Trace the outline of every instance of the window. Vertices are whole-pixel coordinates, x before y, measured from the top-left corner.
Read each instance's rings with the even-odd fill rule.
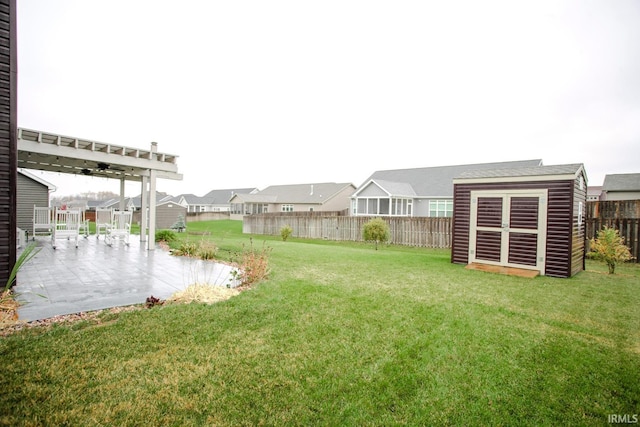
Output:
[[[369,215],[392,216],[412,216],[412,206],[413,200],[406,198],[393,198],[384,197],[380,198],[365,198],[351,199],[352,215]]]
[[[452,217],[453,213],[453,200],[429,200],[429,217]]]
[[[578,225],[581,226],[583,222],[583,203],[581,200],[578,205]]]
[[[292,204],[285,204],[281,205],[281,212],[293,212],[294,209]]]

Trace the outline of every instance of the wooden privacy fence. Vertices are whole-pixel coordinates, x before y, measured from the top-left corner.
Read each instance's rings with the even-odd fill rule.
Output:
[[[598,232],[605,226],[619,230],[620,235],[625,239],[625,243],[630,249],[630,251],[636,263],[640,262],[640,200],[625,200],[623,201],[602,201],[588,202],[586,211],[586,250],[589,251],[589,239],[596,238]]]
[[[341,241],[363,241],[362,232],[364,224],[373,218],[371,217],[357,216],[328,215],[289,215],[281,214],[252,215],[243,217],[243,232],[249,234],[280,235],[280,230],[287,225],[293,229],[292,237]],[[452,239],[452,218],[422,218],[392,217],[384,219],[390,225],[390,238],[389,243],[401,245],[436,248],[450,248]]]

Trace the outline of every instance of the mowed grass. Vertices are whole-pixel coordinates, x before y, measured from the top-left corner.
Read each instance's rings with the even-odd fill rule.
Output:
[[[102,317],[100,325],[89,322],[43,330],[27,330],[0,340],[0,356],[4,362],[0,382],[0,424],[5,425],[532,425],[605,425],[610,414],[640,414],[640,270],[637,265],[618,266],[616,276],[607,275],[604,264],[588,262],[586,271],[569,280],[544,277],[527,279],[467,270],[450,262],[450,251],[387,246],[375,251],[372,245],[291,239],[285,242],[273,237],[242,235],[240,221],[189,223],[189,233],[180,234],[181,239],[214,241],[221,259],[236,260],[242,248],[270,248],[271,278],[229,300],[213,304],[170,305]]]

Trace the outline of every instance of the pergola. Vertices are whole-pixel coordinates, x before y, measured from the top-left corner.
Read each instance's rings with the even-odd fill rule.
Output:
[[[110,178],[120,180],[120,209],[124,210],[124,199],[125,181],[136,181],[141,183],[141,226],[140,241],[145,242],[148,228],[148,250],[155,249],[156,189],[156,178],[182,180],[182,175],[178,173],[176,155],[157,152],[157,142],[152,142],[149,150],[129,147],[33,130],[18,128],[17,146],[18,150],[18,167],[27,169]],[[148,209],[149,215],[145,215]]]

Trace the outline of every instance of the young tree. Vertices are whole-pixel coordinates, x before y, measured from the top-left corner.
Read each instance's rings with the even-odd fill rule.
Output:
[[[590,249],[589,256],[594,259],[605,261],[608,267],[609,274],[615,274],[615,268],[617,263],[628,261],[633,258],[628,247],[624,243],[624,238],[620,236],[618,230],[606,226],[599,231],[596,239],[590,239]]]
[[[390,230],[388,224],[381,218],[375,218],[364,224],[363,231],[363,237],[365,241],[374,241],[376,251],[378,248],[378,242],[383,243],[389,240],[390,234]]]

